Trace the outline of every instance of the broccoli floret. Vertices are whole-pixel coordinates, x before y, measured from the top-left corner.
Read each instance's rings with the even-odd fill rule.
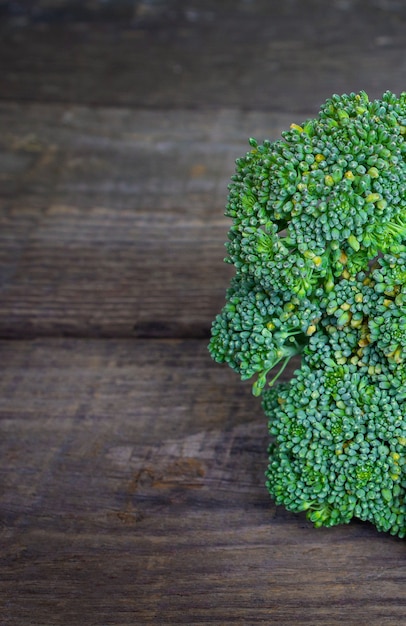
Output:
[[[274,401],[278,387],[263,394],[263,407],[269,418],[270,433],[275,437],[270,449],[270,462],[267,474],[267,485],[276,502],[293,511],[307,511],[308,518],[318,526],[329,526],[350,521],[354,517],[371,522],[379,529],[402,537],[406,535],[405,499],[405,433],[406,429],[405,402],[399,398],[392,382],[393,373],[386,371],[378,377],[354,371],[354,366],[345,365],[316,370],[309,366],[304,362],[288,388],[284,387]]]
[[[307,336],[315,330],[320,314],[320,309],[315,305],[306,299],[293,299],[289,302],[284,302],[279,296],[277,291],[265,291],[254,281],[235,278],[228,292],[227,304],[213,323],[212,338],[209,348],[213,358],[220,362],[225,362],[240,374],[243,380],[251,378],[255,374],[259,374],[253,389],[255,395],[259,395],[266,383],[266,377],[273,368],[282,362],[282,366],[273,379],[274,381],[281,374],[291,357],[300,354],[307,342]]]
[[[213,323],[209,349],[215,361],[228,363],[244,380],[254,376],[253,393],[262,396],[272,438],[266,484],[275,501],[293,511],[305,511],[317,527],[349,522],[354,517],[372,522],[378,529],[405,537],[406,349],[406,92],[398,96],[386,91],[380,100],[370,101],[365,92],[331,97],[322,107],[317,118],[294,125],[276,142],[250,140],[251,150],[236,162],[236,172],[230,184],[226,213],[232,220],[227,243],[227,262],[234,265],[236,272],[226,296],[226,304]],[[291,357],[300,355],[301,367],[290,382],[275,383]]]
[[[232,180],[226,214],[233,219],[227,246],[229,260],[240,272],[251,275],[266,288],[290,291],[300,296],[310,295],[320,286],[328,291],[336,276],[342,275],[344,264],[351,274],[364,266],[380,252],[395,251],[406,235],[406,146],[404,139],[406,128],[406,93],[397,98],[387,91],[380,101],[369,102],[365,92],[357,94],[334,96],[323,106],[317,119],[307,121],[301,126],[293,124],[290,131],[283,133],[283,139],[273,143],[266,141],[261,145],[251,139],[252,150],[243,158],[237,160],[236,173]]]

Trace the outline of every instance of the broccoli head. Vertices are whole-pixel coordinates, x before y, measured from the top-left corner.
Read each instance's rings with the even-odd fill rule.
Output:
[[[228,235],[226,261],[235,266],[235,275],[227,292],[225,306],[213,323],[209,350],[215,361],[228,363],[244,379],[254,377],[253,393],[262,396],[272,438],[266,484],[275,501],[293,511],[305,511],[316,526],[348,522],[354,517],[372,522],[378,529],[405,537],[406,351],[406,92],[398,96],[386,91],[380,100],[370,101],[365,92],[332,97],[322,107],[317,118],[294,125],[275,142],[250,140],[251,150],[236,162],[236,172],[230,184],[226,214],[233,221]],[[274,384],[291,358],[300,355],[301,366],[290,382]]]

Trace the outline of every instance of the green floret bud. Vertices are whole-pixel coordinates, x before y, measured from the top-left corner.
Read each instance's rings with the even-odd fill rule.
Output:
[[[270,448],[270,462],[267,474],[267,487],[278,503],[293,511],[307,511],[307,516],[316,526],[348,523],[354,516],[374,523],[378,529],[405,536],[406,528],[404,499],[406,495],[402,475],[405,463],[405,450],[397,433],[406,433],[406,420],[398,402],[391,392],[378,387],[370,375],[353,375],[350,368],[343,366],[315,372],[305,364],[279,396],[279,402],[269,402],[265,391],[263,407],[270,420],[270,431],[275,441]],[[392,525],[390,520],[397,518]]]
[[[228,292],[228,301],[221,312],[216,318],[212,327],[212,336],[209,347],[212,357],[219,362],[225,362],[240,374],[243,379],[250,379],[254,374],[258,375],[253,387],[254,395],[259,395],[266,384],[268,375],[276,366],[281,365],[280,369],[269,383],[273,383],[293,356],[301,354],[308,341],[307,333],[320,315],[319,309],[307,300],[298,300],[287,303],[280,300],[275,292],[266,293],[254,281],[246,281],[237,277]]]
[[[215,361],[228,364],[244,380],[253,379],[253,395],[261,396],[271,438],[266,484],[275,502],[292,511],[303,512],[316,527],[350,522],[353,517],[371,522],[380,530],[405,537],[406,353],[406,92],[398,96],[388,91],[378,100],[370,100],[365,92],[331,96],[322,106],[317,117],[292,126],[276,141],[249,139],[250,151],[236,161],[236,170],[230,184],[226,214],[232,221],[228,236],[226,261],[235,267],[235,275],[227,292],[225,305],[213,322],[209,350]],[[291,379],[287,373],[293,357],[300,366]]]

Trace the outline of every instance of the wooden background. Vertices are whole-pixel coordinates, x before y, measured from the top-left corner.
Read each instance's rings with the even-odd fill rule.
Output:
[[[398,626],[406,623],[405,541],[377,532],[371,525],[355,522],[343,527],[315,530],[305,518],[275,507],[264,488],[268,438],[266,423],[258,401],[232,371],[211,361],[206,351],[211,321],[221,307],[232,269],[222,263],[228,222],[223,216],[228,181],[236,158],[246,152],[248,137],[276,139],[289,124],[316,114],[320,104],[332,94],[365,89],[374,98],[387,89],[398,93],[406,88],[406,5],[398,0],[204,0],[29,1],[0,2],[0,327],[0,431],[0,626],[91,626],[224,624]]]

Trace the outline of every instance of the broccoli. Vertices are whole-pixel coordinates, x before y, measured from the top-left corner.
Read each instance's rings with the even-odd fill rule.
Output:
[[[271,441],[266,485],[274,501],[292,511],[304,511],[316,527],[348,523],[353,517],[373,523],[377,529],[403,538],[406,534],[405,504],[406,384],[406,91],[399,96],[388,91],[378,100],[370,101],[365,91],[357,94],[333,95],[321,108],[318,116],[299,125],[293,124],[276,142],[250,140],[251,151],[236,161],[236,171],[230,183],[226,214],[233,221],[228,236],[226,261],[235,266],[235,275],[226,294],[226,305],[213,322],[209,349],[214,361],[226,363],[245,380],[254,377],[253,394],[262,397],[262,405],[269,422]],[[300,367],[289,382],[275,383],[292,357],[300,358]]]

